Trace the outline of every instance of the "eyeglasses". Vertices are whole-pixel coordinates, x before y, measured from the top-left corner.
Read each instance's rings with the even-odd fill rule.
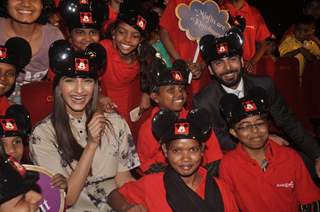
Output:
[[[260,121],[258,122],[254,123],[256,124],[245,124],[236,128],[236,130],[237,130],[241,132],[245,132],[252,131],[254,128],[258,130],[263,129],[267,126],[267,123],[264,121]]]

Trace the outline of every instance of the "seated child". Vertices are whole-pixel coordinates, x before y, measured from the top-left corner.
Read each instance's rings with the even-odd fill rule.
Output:
[[[23,166],[19,164],[16,160],[5,153],[2,141],[0,143],[0,212],[16,212],[20,211],[29,212],[34,212],[38,211],[38,204],[42,198],[41,194],[39,192],[39,188],[36,182],[38,176],[36,175],[31,176],[27,174]]]
[[[299,73],[301,78],[305,65],[306,61],[313,61],[320,58],[320,41],[315,35],[315,21],[312,16],[304,15],[298,18],[300,19],[295,23],[294,27],[293,34],[286,37],[281,43],[279,47],[280,56],[285,57],[296,57],[299,61]]]
[[[154,133],[158,139],[169,165],[164,172],[146,175],[137,181],[124,184],[121,188],[114,190],[109,196],[109,204],[117,211],[139,210],[142,211],[146,210],[150,212],[157,211],[161,212],[174,211],[192,212],[199,211],[238,211],[237,207],[234,201],[233,196],[222,182],[208,174],[206,170],[201,167],[201,162],[203,158],[204,144],[209,137],[211,130],[208,114],[205,110],[195,109],[189,112],[186,117],[182,119],[173,111],[162,110],[153,117],[152,128]]]
[[[9,107],[4,115],[0,117],[0,141],[6,154],[11,158],[12,158],[20,163],[22,161],[24,154],[24,145],[23,143],[27,140],[31,130],[31,123],[30,116],[26,109],[21,105],[14,104]],[[67,189],[67,183],[66,179],[63,175],[59,174],[55,174],[52,178],[51,182],[53,187],[61,189]]]
[[[245,98],[239,99],[233,94],[228,94],[223,97],[220,102],[220,109],[230,127],[230,132],[239,142],[236,148],[225,155],[220,164],[220,176],[230,187],[241,211],[298,211],[300,207],[300,211],[319,211],[320,190],[313,182],[300,156],[293,150],[288,147],[279,145],[269,138],[268,126],[266,118],[268,113],[268,105],[266,93],[262,88],[256,87],[249,91]]]
[[[18,73],[28,64],[31,58],[31,48],[27,41],[19,37],[13,37],[8,39],[4,45],[0,45],[0,115],[4,115],[7,109],[11,104],[7,97],[14,87]]]
[[[153,134],[151,125],[153,116],[161,109],[168,110],[177,113],[181,117],[186,117],[188,111],[184,108],[187,96],[186,87],[191,83],[191,74],[186,63],[182,60],[175,60],[171,69],[167,68],[165,62],[159,58],[155,58],[151,63],[148,69],[149,72],[144,84],[147,90],[149,90],[150,96],[156,106],[152,109],[151,114],[142,124],[138,131],[137,150],[141,163],[140,169],[146,173],[150,173],[160,171],[163,169],[166,164],[166,160],[159,144]],[[216,137],[213,132],[207,143],[204,152],[204,164],[209,164],[222,158],[222,153]]]

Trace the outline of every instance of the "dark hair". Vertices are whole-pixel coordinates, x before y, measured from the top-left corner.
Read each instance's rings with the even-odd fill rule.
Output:
[[[311,25],[315,25],[316,23],[316,21],[314,17],[310,15],[302,15],[300,16],[299,16],[295,24],[296,25],[300,24]]]
[[[72,168],[71,164],[73,160],[79,161],[84,149],[77,141],[74,137],[69,122],[69,118],[68,114],[66,110],[66,106],[59,87],[60,80],[63,78],[61,76],[56,75],[54,79],[53,85],[54,93],[54,105],[53,112],[51,116],[51,120],[53,127],[55,131],[57,144],[60,151],[61,151],[61,155],[62,159],[66,161],[69,167]],[[95,80],[95,85],[93,95],[91,100],[88,104],[86,108],[87,121],[86,126],[96,109],[96,105],[98,100],[98,82],[99,81]]]

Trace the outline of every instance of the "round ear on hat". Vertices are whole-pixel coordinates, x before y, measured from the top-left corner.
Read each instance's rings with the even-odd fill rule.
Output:
[[[247,94],[247,97],[250,98],[254,99],[260,110],[263,110],[260,112],[265,112],[269,111],[269,105],[268,96],[266,92],[263,88],[259,87],[254,87],[250,89]]]
[[[9,56],[12,55],[12,61],[17,67],[18,68],[22,68],[26,66],[30,61],[32,56],[32,51],[30,46],[28,42],[22,38],[18,37],[13,37],[7,40],[5,45],[9,52],[8,51]]]
[[[152,130],[155,137],[159,140],[168,130],[172,129],[174,124],[178,119],[178,114],[172,111],[166,110],[161,110],[153,117],[152,122]]]
[[[102,75],[105,70],[105,67],[107,63],[107,53],[104,47],[97,43],[92,43],[86,48],[85,53],[89,58],[90,59],[90,63],[94,68],[94,70],[96,70],[98,74],[98,76]]]
[[[210,55],[210,51],[216,51],[212,49],[216,43],[216,37],[210,34],[209,34],[202,37],[201,38],[199,42],[199,45],[202,56],[206,61],[207,65],[209,63],[211,59]]]
[[[80,8],[79,5],[79,0],[62,0],[59,5],[60,11],[59,11],[61,16],[66,24],[71,23],[75,23],[79,22],[79,18],[78,16]]]
[[[191,128],[195,130],[199,141],[203,141],[207,139],[210,134],[211,130],[211,125],[209,113],[208,111],[202,108],[196,108],[188,112],[187,119],[190,124],[191,124]]]
[[[6,112],[6,117],[9,118],[15,119],[16,122],[18,127],[19,132],[20,132],[24,135],[28,135],[31,131],[31,120],[29,112],[27,110],[24,106],[16,104],[14,104],[9,107]]]
[[[72,65],[74,62],[74,57],[75,53],[71,45],[68,41],[64,40],[58,40],[51,44],[49,50],[50,66],[52,69],[56,74],[60,74],[67,70],[71,70],[72,69]]]
[[[243,38],[243,34],[241,30],[237,27],[233,27],[229,29],[225,34],[225,35],[229,37],[230,41],[233,45],[234,46],[238,49],[241,49],[244,42]]]
[[[239,106],[240,102],[237,96],[233,94],[225,94],[220,100],[219,107],[222,114],[227,120],[227,122],[229,122],[233,115],[233,108]]]

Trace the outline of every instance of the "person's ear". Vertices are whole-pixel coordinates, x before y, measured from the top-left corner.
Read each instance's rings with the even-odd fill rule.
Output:
[[[241,67],[244,68],[244,62],[243,57],[240,57]]]
[[[165,157],[167,158],[167,154],[168,150],[166,144],[162,144],[161,147]]]
[[[229,131],[230,134],[236,138],[238,138],[238,136],[235,130],[236,129],[230,128]]]
[[[212,69],[211,65],[208,65],[208,68],[210,75],[214,75],[214,73]]]
[[[158,104],[159,102],[159,95],[157,93],[153,92],[150,93],[150,98],[155,102]]]

